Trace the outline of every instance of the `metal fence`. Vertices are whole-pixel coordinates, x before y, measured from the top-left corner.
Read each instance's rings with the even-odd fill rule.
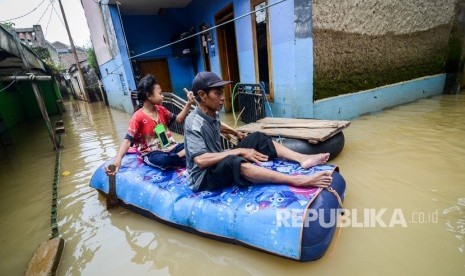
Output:
[[[262,88],[259,84],[244,84],[241,83],[237,84],[234,97],[238,97],[239,108],[241,111],[241,120],[245,123],[251,123],[263,118],[266,116],[265,107],[266,98],[265,93]]]

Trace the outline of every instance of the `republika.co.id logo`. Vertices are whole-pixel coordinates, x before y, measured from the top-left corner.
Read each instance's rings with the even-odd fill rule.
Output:
[[[312,223],[319,223],[320,227],[329,228],[334,226],[341,227],[369,228],[380,227],[385,228],[404,227],[408,227],[408,224],[417,224],[438,223],[438,211],[430,212],[417,211],[410,214],[410,219],[406,220],[406,216],[401,208],[390,209],[386,208],[377,209],[373,208],[355,209],[331,209],[327,210],[323,209],[310,209],[305,211],[300,209],[276,209],[276,225],[279,227],[307,227]]]

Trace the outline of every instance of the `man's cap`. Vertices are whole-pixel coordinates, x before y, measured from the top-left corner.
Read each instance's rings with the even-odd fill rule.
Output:
[[[232,82],[233,81],[225,81],[223,80],[213,72],[204,71],[206,72],[199,72],[194,78],[192,85],[192,89],[191,89],[195,96],[196,95],[197,95],[199,90],[207,90],[208,88],[219,87],[223,86]]]

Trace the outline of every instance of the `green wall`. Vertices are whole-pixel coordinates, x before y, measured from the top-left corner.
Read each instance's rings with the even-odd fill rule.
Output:
[[[0,92],[0,118],[1,116],[7,129],[19,123],[20,121],[31,118],[41,118],[42,116],[30,82],[22,81],[15,84],[5,91]],[[38,82],[38,86],[42,93],[46,108],[49,115],[54,115],[59,113],[57,105],[57,100],[61,98],[55,79],[50,81],[44,81]],[[0,82],[0,90],[10,83],[8,82]]]
[[[25,119],[25,115],[22,110],[20,102],[20,98],[16,96],[17,92],[15,84],[7,90],[0,92],[0,115],[3,119],[6,128],[9,128],[15,125],[21,121]],[[4,82],[0,82],[0,90],[7,86],[9,83]]]

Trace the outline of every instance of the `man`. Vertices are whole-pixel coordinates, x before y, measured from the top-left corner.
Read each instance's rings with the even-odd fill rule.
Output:
[[[192,91],[198,104],[197,108],[187,116],[185,123],[185,131],[184,135],[189,186],[193,191],[212,190],[226,187],[235,184],[242,186],[249,185],[253,183],[274,183],[278,184],[287,183],[293,186],[304,186],[328,187],[332,180],[332,171],[325,171],[310,175],[288,175],[251,164],[271,160],[277,157],[298,162],[302,168],[308,168],[317,165],[326,163],[329,157],[329,153],[310,155],[301,154],[291,150],[278,143],[274,142],[270,137],[258,132],[250,134],[241,141],[235,149],[224,151],[221,148],[220,132],[226,134],[232,134],[242,138],[243,134],[220,123],[218,112],[224,106],[224,95],[223,88],[225,84],[229,85],[230,81],[224,81],[213,72],[200,72],[195,76],[192,86]]]

